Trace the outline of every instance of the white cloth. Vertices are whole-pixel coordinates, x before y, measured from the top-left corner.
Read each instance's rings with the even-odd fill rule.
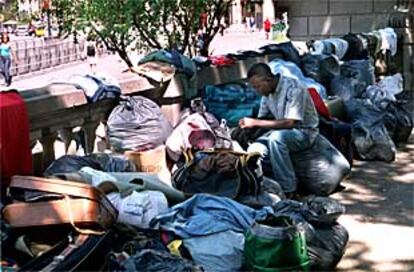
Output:
[[[317,54],[334,54],[340,59],[342,59],[344,55],[345,55],[347,51],[349,46],[348,42],[342,39],[338,38],[331,38],[329,39],[319,40],[314,42],[314,49],[315,49],[314,53]],[[334,47],[335,51],[331,52],[329,48],[328,44],[330,44]]]
[[[147,191],[139,192],[133,191],[131,194],[123,198],[122,199],[119,193],[111,193],[106,196],[118,211],[118,217],[117,221],[121,223],[129,224],[141,228],[149,228],[149,224],[153,218],[164,212],[168,210],[168,203],[166,198],[163,193],[156,191]]]
[[[394,30],[393,28],[386,28],[378,30],[381,36],[381,50],[386,51],[386,50],[390,50],[392,56],[393,55],[394,56],[397,52],[397,35]]]

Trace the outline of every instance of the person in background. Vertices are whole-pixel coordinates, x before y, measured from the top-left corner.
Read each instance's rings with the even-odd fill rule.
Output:
[[[1,37],[0,46],[0,50],[1,68],[2,74],[5,80],[6,86],[10,86],[12,82],[12,77],[10,71],[12,59],[13,59],[15,64],[19,64],[16,56],[13,50],[10,45],[10,39],[8,34],[6,33],[2,33]]]
[[[87,39],[87,41],[85,47],[85,54],[90,67],[91,73],[91,74],[95,74],[96,73],[97,57],[97,48],[96,43],[92,37],[90,35]]]
[[[264,156],[269,158],[273,177],[281,186],[285,193],[294,193],[297,188],[297,182],[296,177],[290,156],[290,152],[297,152],[311,147],[318,133],[318,127],[319,119],[313,102],[305,86],[299,81],[293,78],[286,77],[279,74],[273,74],[269,66],[264,63],[257,63],[250,68],[247,75],[250,84],[262,97],[261,103],[258,115],[258,119],[245,117],[239,121],[240,128],[249,128],[253,127],[264,128],[270,128],[271,130],[258,138],[256,142],[261,143],[266,149],[262,151]],[[266,121],[261,118],[271,118]]]
[[[264,22],[264,27],[266,38],[267,39],[269,39],[269,35],[271,28],[271,22],[268,17],[267,17],[265,21]]]

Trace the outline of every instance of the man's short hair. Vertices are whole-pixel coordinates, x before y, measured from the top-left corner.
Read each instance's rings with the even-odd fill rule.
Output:
[[[249,79],[253,77],[254,76],[262,76],[266,77],[273,76],[273,74],[270,68],[267,64],[263,63],[257,63],[253,65],[252,65],[249,70],[247,74],[247,76]]]

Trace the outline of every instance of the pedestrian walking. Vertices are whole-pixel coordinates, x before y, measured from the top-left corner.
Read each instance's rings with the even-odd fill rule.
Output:
[[[14,52],[12,48],[11,48],[9,35],[6,33],[2,33],[1,37],[0,48],[1,70],[1,72],[4,78],[6,85],[6,86],[10,86],[12,82],[12,77],[10,72],[12,60],[13,59],[15,64],[18,64],[18,61]]]
[[[269,35],[271,28],[271,22],[269,18],[266,18],[265,22],[264,20],[264,27],[266,38],[267,39],[269,39]]]
[[[87,41],[85,47],[85,54],[90,67],[91,73],[91,74],[95,74],[96,73],[97,57],[97,47],[96,42],[93,38],[89,37],[88,36]]]
[[[310,148],[314,141],[318,133],[318,116],[312,100],[306,88],[298,80],[278,74],[273,74],[269,66],[264,63],[253,64],[247,74],[250,85],[262,96],[258,118],[267,118],[271,117],[271,120],[266,120],[251,118],[244,118],[239,121],[239,127],[244,128],[259,127],[272,129],[256,140],[268,149],[263,154],[269,158],[274,179],[278,181],[285,193],[293,193],[297,188],[297,181],[293,166],[290,157],[290,153]]]

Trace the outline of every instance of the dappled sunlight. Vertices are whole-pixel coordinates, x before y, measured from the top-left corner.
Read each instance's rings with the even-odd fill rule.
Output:
[[[346,253],[338,267],[338,271],[407,271],[407,267],[414,267],[414,253],[412,249],[414,242],[414,232],[412,228],[414,224],[414,143],[414,133],[409,143],[398,148],[396,161],[391,163],[379,162],[355,161],[351,177],[343,182],[345,190],[332,196],[346,206],[346,213],[338,221],[349,230],[350,238]]]
[[[410,246],[414,243],[414,236],[410,227],[396,227],[392,225],[384,224],[376,224],[368,223],[362,223],[355,220],[350,216],[345,215],[340,219],[340,223],[344,225],[348,230],[350,234],[350,241],[342,261],[339,265],[339,271],[356,271],[360,270],[369,271],[403,271],[407,264],[414,259],[413,253]]]
[[[414,139],[413,135],[410,140],[409,144],[400,147],[397,153],[397,160],[391,163],[377,162],[355,161],[352,171],[351,177],[342,183],[347,188],[342,192],[334,195],[333,197],[341,201],[347,208],[347,214],[358,215],[363,215],[362,222],[369,221],[376,221],[380,223],[385,223],[399,225],[405,225],[412,226],[414,222],[414,214],[413,216],[414,202],[413,198],[414,192],[413,184],[414,178],[414,146],[412,143]]]

